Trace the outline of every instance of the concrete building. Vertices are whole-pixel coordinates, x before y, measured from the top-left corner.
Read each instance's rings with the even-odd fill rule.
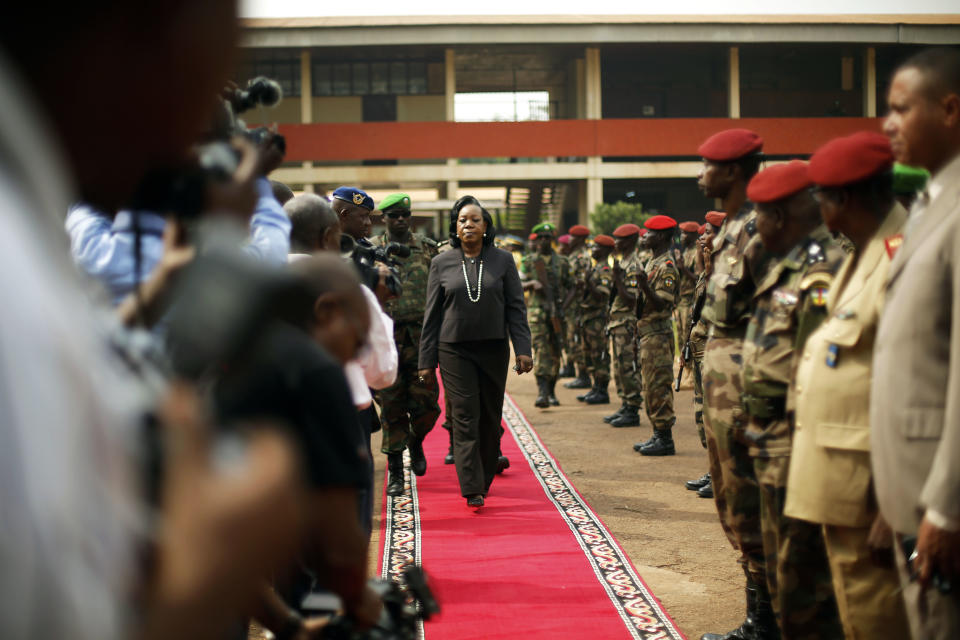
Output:
[[[548,217],[563,225],[584,222],[599,202],[632,201],[680,219],[698,219],[713,205],[696,190],[697,146],[708,134],[739,125],[757,130],[766,140],[766,153],[773,159],[808,155],[831,137],[880,126],[891,70],[910,53],[924,46],[960,44],[960,15],[837,16],[531,16],[249,19],[244,21],[244,57],[238,80],[262,74],[277,78],[285,88],[284,103],[266,113],[246,113],[247,122],[277,122],[288,139],[288,163],[273,176],[295,187],[323,192],[343,183],[377,191],[416,190],[429,218],[463,191],[501,190],[504,211],[503,226],[522,233],[536,220]],[[457,95],[487,93],[525,96],[534,91],[547,99],[536,108],[538,122],[456,122]]]

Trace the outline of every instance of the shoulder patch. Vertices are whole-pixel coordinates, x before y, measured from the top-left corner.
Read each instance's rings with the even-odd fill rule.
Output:
[[[809,294],[809,298],[812,305],[820,307],[826,306],[828,289],[827,287],[819,286],[810,287]]]
[[[884,244],[889,258],[892,260],[896,253],[903,243],[904,238],[902,233],[898,233],[884,239]]]

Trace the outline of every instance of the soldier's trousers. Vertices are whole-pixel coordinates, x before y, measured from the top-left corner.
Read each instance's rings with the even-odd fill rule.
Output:
[[[768,590],[783,640],[843,640],[844,634],[838,612],[821,525],[783,515],[790,458],[786,455],[767,458],[755,458],[754,462],[761,495],[761,522]]]
[[[582,319],[580,329],[581,344],[587,373],[591,376],[595,385],[606,388],[610,379],[610,357],[607,338],[605,332],[607,319],[601,315],[595,317]]]
[[[692,301],[681,300],[677,305],[675,313],[677,336],[679,347],[682,350],[684,342],[689,334],[690,328],[690,318],[692,307]]]
[[[625,404],[638,407],[642,405],[642,387],[641,372],[638,365],[637,352],[636,325],[632,320],[609,331],[613,349],[613,362],[614,378],[618,395]]]
[[[878,638],[909,638],[910,634],[906,611],[903,602],[893,549],[889,550],[888,557],[878,562],[872,555],[867,543],[870,527],[846,527],[831,525],[823,525],[823,532],[838,609],[846,640],[872,640]]]
[[[567,313],[564,318],[565,332],[563,345],[567,355],[568,362],[576,367],[578,375],[586,369],[585,358],[579,323],[578,315]]]
[[[386,454],[403,452],[410,437],[422,439],[432,430],[441,412],[438,404],[439,390],[435,383],[421,384],[418,380],[418,366],[421,325],[417,323],[397,323],[394,328],[394,338],[398,354],[398,370],[396,383],[375,393],[381,409],[382,437],[381,452]]]
[[[729,337],[722,335],[710,337],[706,343],[703,364],[704,408],[704,423],[712,485],[721,525],[731,543],[741,554],[739,562],[744,565],[752,580],[761,584],[766,580],[760,520],[760,495],[753,464],[744,435],[746,424],[740,399],[742,391],[740,372],[742,364],[742,337],[735,334]]]
[[[674,337],[672,331],[664,332],[660,331],[651,333],[642,331],[638,341],[640,367],[646,413],[655,430],[670,430],[675,423],[673,381]]]
[[[559,373],[562,355],[560,351],[559,337],[555,334],[551,320],[536,320],[529,322],[531,333],[534,361],[533,371],[535,375],[550,378],[556,378]]]
[[[707,449],[707,441],[704,428],[703,407],[703,355],[692,357],[693,363],[693,378],[694,398],[695,420],[698,433],[702,446]]]

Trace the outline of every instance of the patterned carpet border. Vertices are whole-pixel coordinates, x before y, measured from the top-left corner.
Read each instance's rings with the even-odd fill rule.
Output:
[[[508,429],[513,435],[544,491],[569,527],[630,634],[639,640],[686,640],[640,577],[614,537],[567,478],[524,415],[510,396],[505,395],[503,417]]]

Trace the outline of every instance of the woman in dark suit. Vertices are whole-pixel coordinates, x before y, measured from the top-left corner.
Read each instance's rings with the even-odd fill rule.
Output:
[[[512,254],[492,246],[495,232],[491,216],[473,196],[463,196],[452,208],[450,222],[450,242],[453,249],[434,257],[429,273],[427,299],[420,345],[419,373],[422,383],[429,380],[438,364],[451,411],[455,461],[461,492],[470,507],[480,507],[497,470],[503,401],[509,358],[508,332],[516,354],[515,370],[520,374],[532,370],[531,341],[521,283]]]

